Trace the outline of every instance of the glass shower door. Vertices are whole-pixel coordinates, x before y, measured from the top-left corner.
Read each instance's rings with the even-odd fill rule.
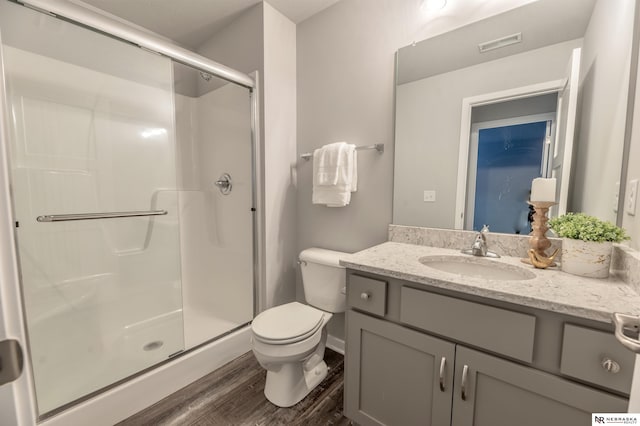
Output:
[[[170,60],[77,26],[4,1],[0,5],[0,31],[8,108],[11,114],[9,155],[23,296],[39,413],[45,414],[169,358],[184,349],[181,284],[179,223],[176,178],[172,65]]]
[[[251,99],[248,89],[219,79],[181,64],[174,63],[178,174],[178,187],[181,221],[183,296],[183,314],[185,329],[185,348],[190,349],[230,332],[250,322],[254,314],[253,281],[253,212],[251,112]],[[227,178],[231,185],[224,185]]]

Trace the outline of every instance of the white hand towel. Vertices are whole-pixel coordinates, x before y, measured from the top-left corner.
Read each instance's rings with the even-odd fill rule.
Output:
[[[314,151],[314,183],[318,185],[337,185],[339,176],[340,169],[339,166],[344,161],[343,157],[344,157],[347,143],[342,142],[338,142],[336,143],[328,144]]]
[[[339,142],[324,146],[314,151],[313,178],[313,191],[312,202],[315,204],[324,204],[330,207],[339,207],[348,205],[350,203],[351,193],[357,189],[357,155],[355,149],[355,145],[343,142]]]

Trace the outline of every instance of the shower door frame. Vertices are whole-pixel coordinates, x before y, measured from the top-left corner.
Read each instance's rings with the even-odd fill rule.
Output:
[[[24,354],[28,346],[26,330],[26,318],[23,307],[17,253],[17,243],[15,233],[15,223],[11,193],[8,151],[8,128],[5,117],[9,117],[7,108],[4,66],[2,51],[2,39],[0,33],[0,340],[9,339],[17,340]],[[28,361],[23,364],[21,375],[15,380],[0,386],[0,407],[9,424],[27,424],[28,420],[37,418],[37,410],[35,400],[35,388]]]
[[[0,387],[0,407],[6,420],[19,425],[33,424],[40,419],[37,409],[30,359],[24,309],[22,297],[15,230],[16,225],[12,199],[7,147],[9,139],[7,102],[2,53],[0,47],[0,339],[16,339],[25,353],[23,371],[19,378]],[[251,116],[251,204],[253,235],[253,317],[259,311],[261,304],[260,282],[261,244],[260,232],[262,225],[258,218],[258,189],[260,181],[259,141],[258,80],[257,71],[251,76],[220,64],[205,57],[173,44],[159,37],[64,0],[18,0],[22,5],[90,29],[169,58],[177,62],[243,87],[249,89]]]

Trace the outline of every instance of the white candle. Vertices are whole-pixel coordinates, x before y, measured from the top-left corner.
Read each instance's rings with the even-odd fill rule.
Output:
[[[532,181],[530,200],[532,202],[556,202],[556,178],[537,178]]]

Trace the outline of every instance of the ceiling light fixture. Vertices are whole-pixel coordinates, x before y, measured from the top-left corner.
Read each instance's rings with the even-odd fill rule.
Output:
[[[439,10],[445,7],[447,0],[422,0],[422,2],[420,8],[425,11],[434,11]]]
[[[492,50],[508,46],[514,44],[522,42],[522,33],[520,32],[490,41],[485,42],[478,44],[479,51],[482,53]]]

